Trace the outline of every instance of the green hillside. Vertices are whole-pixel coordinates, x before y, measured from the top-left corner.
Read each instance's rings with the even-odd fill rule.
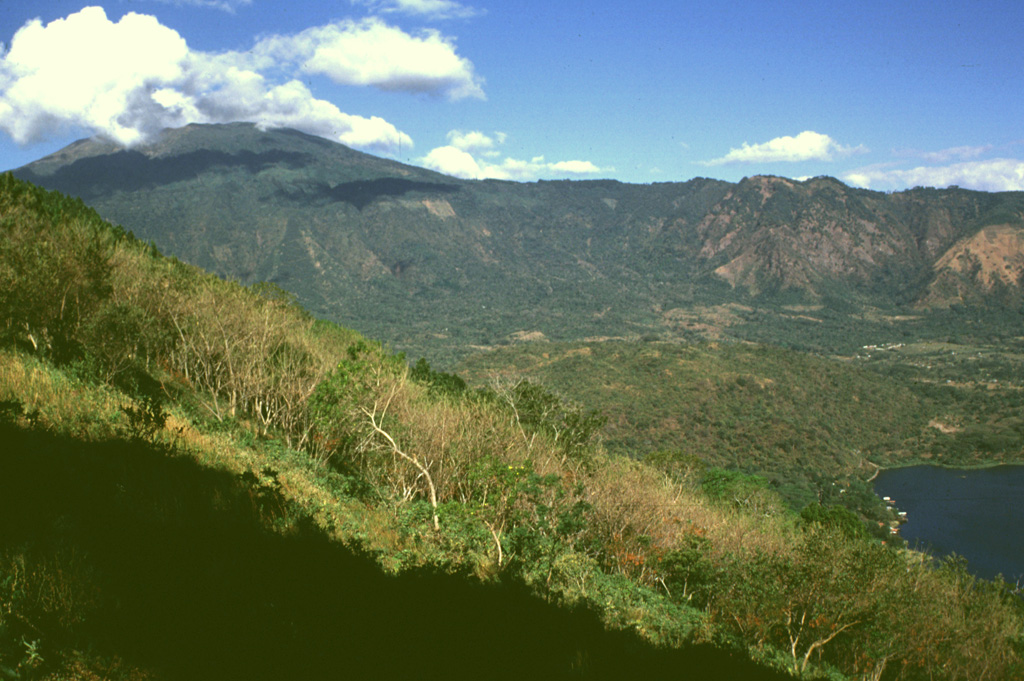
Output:
[[[861,513],[877,517],[880,503],[865,483],[879,468],[928,461],[951,466],[1024,460],[1024,430],[1018,417],[1024,407],[1019,356],[1010,345],[979,347],[960,345],[913,344],[862,350],[862,355],[838,360],[765,345],[726,343],[675,344],[609,341],[596,343],[523,343],[473,355],[461,364],[458,370],[475,385],[524,380],[536,381],[605,417],[604,443],[609,451],[633,457],[670,454],[712,466],[740,470],[766,477],[796,509],[821,498],[837,501],[835,486],[852,493],[841,500]],[[968,382],[983,377],[981,385]]]
[[[466,377],[485,377],[497,371],[540,381],[570,398],[599,411],[608,419],[605,443],[612,452],[637,455],[668,449],[715,466],[735,468],[770,477],[802,506],[816,498],[810,476],[829,482],[869,477],[876,465],[893,463],[930,420],[921,399],[898,382],[830,360],[770,346],[735,344],[606,343],[582,344],[536,344],[516,346],[474,356],[464,364]]]
[[[170,258],[105,223],[81,203],[6,176],[0,176],[0,433],[6,445],[0,457],[0,677],[14,679],[218,679],[359,677],[396,678],[618,678],[633,673],[645,678],[778,678],[785,674],[812,678],[1003,679],[1021,675],[1022,604],[1010,585],[976,579],[956,560],[939,563],[867,537],[858,521],[845,511],[813,506],[796,515],[757,477],[642,463],[606,452],[597,438],[598,419],[533,384],[497,384],[493,390],[471,390],[455,377],[407,362],[354,332],[314,319],[278,287],[227,282]]]

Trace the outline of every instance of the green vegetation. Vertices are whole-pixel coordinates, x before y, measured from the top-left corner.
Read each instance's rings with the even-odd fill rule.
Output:
[[[537,381],[595,410],[608,422],[602,433],[608,451],[658,462],[685,461],[764,476],[795,510],[814,502],[845,505],[873,523],[889,519],[866,482],[880,468],[927,462],[954,467],[1024,460],[1024,433],[1019,415],[1024,411],[1024,356],[1013,344],[974,346],[927,342],[870,347],[849,358],[828,358],[766,345],[727,343],[635,343],[610,341],[598,343],[527,343],[475,354],[459,367],[471,382],[483,386],[497,378]]]
[[[1024,453],[1024,379],[1024,345],[1021,338],[1004,338],[996,345],[992,341],[918,342],[862,349],[855,358],[855,362],[878,373],[894,378],[912,387],[932,409],[928,428],[920,439],[919,457],[942,465],[973,466],[1019,461]]]
[[[111,481],[92,475],[78,492],[109,500],[101,518],[70,520],[70,510],[50,517],[31,500],[34,533],[0,527],[0,678],[162,678],[157,643],[136,643],[132,659],[123,658],[109,612],[118,613],[118,568],[72,531],[79,524],[126,528],[144,538],[153,523],[175,526],[185,509],[202,508],[200,528],[219,518],[224,532],[179,536],[159,557],[175,554],[194,574],[158,569],[152,576],[185,593],[195,575],[216,576],[226,584],[246,579],[227,558],[208,566],[199,562],[237,529],[223,509],[246,508],[262,531],[248,551],[270,536],[285,540],[313,531],[374,561],[380,575],[453,574],[464,582],[516,586],[551,604],[594,611],[606,628],[634,633],[659,650],[704,646],[754,659],[761,668],[807,678],[998,679],[1020,676],[1024,609],[1012,586],[974,579],[959,563],[940,564],[861,535],[839,510],[791,512],[772,485],[752,475],[702,468],[702,455],[668,450],[643,461],[610,453],[598,440],[605,417],[517,376],[475,390],[421,362],[412,367],[377,343],[310,316],[277,288],[225,282],[174,260],[106,224],[82,204],[0,175],[0,305],[5,312],[0,353],[0,423],[12,441],[47,442],[47,460],[99,465]],[[673,352],[679,385],[697,380],[699,391],[722,398],[702,403],[711,419],[728,419],[742,433],[758,430],[744,415],[766,407],[760,395],[776,393],[778,431],[753,461],[766,462],[774,445],[800,465],[804,443],[861,436],[859,419],[882,419],[882,401],[868,400],[868,374],[812,359],[803,371],[793,353],[739,348],[705,385],[686,372],[717,357],[709,348],[607,346],[589,350],[657,376],[660,358]],[[232,590],[201,595],[240,610],[239,623],[223,613],[209,623],[184,608],[179,628],[210,634],[238,626],[237,644],[249,654],[246,670],[257,670],[270,641],[244,623],[261,611],[303,666],[314,652],[304,641],[333,645],[330,630],[267,614],[292,607],[262,593],[265,587],[339,605],[354,637],[362,618],[379,618],[371,601],[351,610],[337,600],[313,559]],[[854,415],[822,402],[838,422],[825,438],[796,413],[832,383],[864,402]],[[512,677],[515,657],[489,659],[475,641],[476,677]],[[2,458],[4,491],[16,489],[10,470],[30,470],[36,451],[28,447]],[[429,609],[425,616],[395,630],[417,652],[435,621]],[[600,666],[580,659],[554,673],[607,679]],[[648,408],[643,394],[608,372],[609,390],[628,393],[638,411]],[[75,489],[60,466],[47,468],[56,489]],[[895,424],[877,435],[880,449],[904,436]],[[508,616],[498,608],[478,616],[480,631]],[[878,381],[888,400],[907,395],[897,382]],[[773,367],[798,374],[810,387],[790,386]],[[701,423],[693,434],[711,448],[710,426]],[[836,467],[858,458],[835,446]],[[724,452],[739,453],[746,444],[726,439]],[[70,442],[80,443],[80,453],[61,459]],[[621,412],[609,415],[608,427],[621,426]],[[385,617],[404,620],[399,607]]]
[[[346,325],[447,371],[478,347],[494,347],[537,336],[556,341],[604,338],[685,341],[725,339],[768,343],[824,354],[850,354],[863,345],[960,336],[979,339],[995,332],[1019,335],[1020,287],[1005,284],[1019,273],[1018,261],[985,238],[970,243],[987,270],[939,268],[942,257],[993,224],[1017,234],[1024,225],[1024,192],[989,193],[956,189],[883,193],[851,188],[827,176],[796,182],[776,177],[753,177],[734,184],[711,179],[637,185],[608,181],[522,183],[461,180],[364,154],[313,136],[240,124],[194,125],[172,132],[146,150],[127,152],[88,140],[16,171],[17,177],[83,198],[102,215],[185,261],[246,285],[268,280],[290,291],[312,314]]]

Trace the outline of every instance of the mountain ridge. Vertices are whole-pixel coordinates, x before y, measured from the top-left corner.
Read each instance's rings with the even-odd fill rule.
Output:
[[[493,345],[526,333],[561,339],[606,336],[679,338],[675,326],[662,319],[664,310],[743,304],[776,313],[783,305],[812,304],[873,314],[902,307],[921,312],[963,302],[1016,309],[1022,301],[1020,280],[1006,280],[995,296],[985,282],[959,274],[949,250],[994,223],[1015,231],[1024,225],[1024,192],[987,193],[960,189],[916,189],[889,194],[853,188],[825,176],[802,181],[758,175],[732,183],[707,178],[635,186],[611,180],[516,182],[460,179],[359,152],[291,129],[262,131],[250,124],[191,125],[167,132],[152,144],[125,152],[98,141],[83,141],[13,172],[22,179],[81,197],[106,217],[172,254],[245,284],[267,279],[292,291],[314,312],[393,343],[395,347],[434,355],[466,344]],[[711,322],[717,333],[742,338],[742,331]]]

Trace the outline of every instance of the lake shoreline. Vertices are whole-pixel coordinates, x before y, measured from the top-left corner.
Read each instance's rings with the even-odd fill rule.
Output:
[[[1007,536],[1005,528],[1024,526],[1024,507],[1017,502],[1024,494],[1024,466],[1017,463],[964,467],[943,466],[927,463],[880,470],[871,488],[879,498],[890,497],[892,503],[907,514],[907,522],[901,526],[900,534],[910,548],[927,547],[927,554],[939,559],[954,553],[967,558],[972,574],[987,579],[994,579],[998,573],[1011,580],[1024,576],[1024,536]]]
[[[866,461],[876,469],[871,476],[864,482],[872,482],[883,472],[922,466],[930,466],[947,470],[963,470],[968,471],[985,470],[1002,466],[1013,467],[1024,467],[1024,460],[1007,462],[994,461],[977,464],[952,464],[923,459],[917,459],[906,462],[884,466],[871,461]]]

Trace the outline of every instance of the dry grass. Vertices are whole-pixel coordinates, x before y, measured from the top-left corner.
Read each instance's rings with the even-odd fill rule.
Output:
[[[652,467],[621,457],[605,457],[586,479],[587,498],[592,507],[592,528],[610,549],[610,557],[618,571],[636,577],[652,559],[669,551],[686,546],[693,539],[701,540],[709,559],[716,563],[791,550],[801,535],[794,531],[793,520],[782,515],[759,513],[712,501],[692,486],[679,482]]]
[[[128,422],[121,409],[130,404],[130,400],[114,389],[85,383],[21,353],[9,350],[0,350],[0,400],[17,400],[22,404],[23,412],[21,419],[56,432],[88,440],[97,440],[115,437],[127,432]]]

